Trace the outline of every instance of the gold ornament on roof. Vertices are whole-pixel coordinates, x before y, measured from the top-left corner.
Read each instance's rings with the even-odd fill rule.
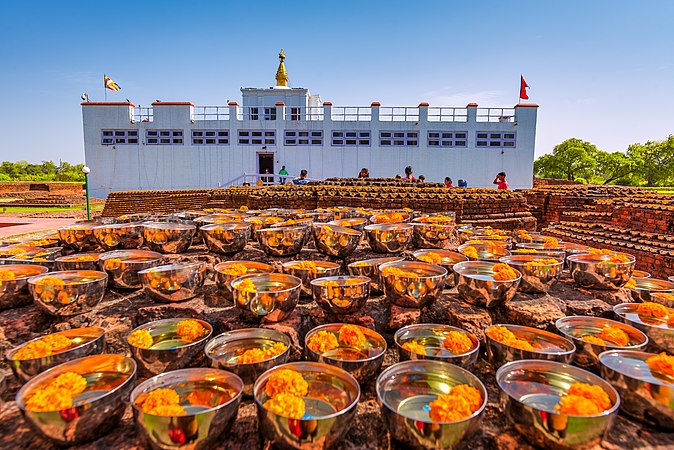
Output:
[[[284,61],[286,56],[282,48],[278,56],[280,61],[278,69],[276,75],[276,86],[287,86],[289,78],[285,66]]]

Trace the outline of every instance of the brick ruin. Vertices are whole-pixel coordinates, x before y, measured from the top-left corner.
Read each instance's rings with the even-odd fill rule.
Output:
[[[57,206],[72,206],[84,203],[84,192],[82,183],[29,182],[0,182],[0,207],[5,207],[20,206],[24,207]]]

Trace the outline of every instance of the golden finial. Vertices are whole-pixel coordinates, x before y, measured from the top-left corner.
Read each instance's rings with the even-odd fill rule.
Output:
[[[282,48],[278,56],[280,61],[278,69],[276,75],[276,86],[288,86],[288,77],[284,63],[285,58],[286,56]]]

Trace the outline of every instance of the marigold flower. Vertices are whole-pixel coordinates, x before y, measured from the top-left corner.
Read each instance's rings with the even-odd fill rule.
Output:
[[[549,249],[550,248],[559,248],[559,240],[553,237],[544,237],[543,240],[543,244],[544,242],[543,248]]]
[[[455,354],[460,354],[468,352],[472,347],[472,342],[470,338],[464,333],[456,331],[450,331],[446,334],[442,343],[443,347],[451,352]]]
[[[517,249],[513,250],[513,253],[528,254],[535,254],[539,252],[535,249],[521,248],[519,249]]]
[[[0,282],[5,281],[11,281],[15,279],[16,279],[16,277],[13,271],[7,270],[0,270]]]
[[[95,261],[99,258],[98,257],[94,255],[77,255],[79,256],[75,256],[72,260],[80,262]]]
[[[526,262],[524,265],[526,269],[533,270],[540,269],[546,266],[551,266],[555,265],[559,263],[559,261],[553,258],[545,258],[545,259]]]
[[[618,346],[625,346],[629,345],[630,341],[629,335],[622,329],[614,326],[609,326],[602,329],[601,336],[602,340],[608,341]]]
[[[657,303],[651,302],[645,302],[638,305],[637,310],[637,314],[640,316],[658,318],[663,319],[668,317],[669,313],[669,309],[665,306]]]
[[[410,340],[402,344],[402,348],[412,353],[421,354],[421,355],[425,355],[426,353],[424,345],[421,344],[414,340]]]
[[[187,399],[190,405],[195,405],[202,406],[207,408],[211,408],[218,405],[215,401],[215,393],[211,390],[203,390],[199,389],[193,391],[188,395]],[[220,391],[229,394],[231,394],[226,390]]]
[[[284,352],[288,346],[281,342],[277,342],[267,349],[253,348],[247,350],[237,358],[237,363],[242,364],[248,364],[260,362],[270,359]]]
[[[601,338],[597,336],[591,335],[587,335],[582,337],[583,341],[584,341],[591,344],[604,346],[606,345],[605,341]]]
[[[438,264],[439,265],[441,264],[443,259],[441,255],[435,252],[429,252],[425,255],[417,257],[418,260],[434,264]]]
[[[381,272],[383,276],[396,276],[401,277],[418,278],[419,276],[416,272],[409,272],[399,268],[395,267],[389,267],[391,266],[383,268]]]
[[[58,353],[70,348],[73,344],[72,340],[61,334],[51,334],[43,337],[35,341],[29,342],[15,353],[12,358],[14,360],[27,360],[45,357],[53,354]]]
[[[47,412],[58,411],[72,407],[73,403],[73,398],[67,390],[61,388],[60,390],[47,387],[40,387],[35,389],[31,395],[26,399],[25,406],[26,410],[36,412]]]
[[[248,272],[248,268],[243,264],[238,263],[234,263],[229,265],[221,271],[222,274],[237,277],[244,275]]]
[[[57,291],[65,287],[65,281],[59,278],[52,276],[47,276],[39,279],[35,282],[36,286],[47,287],[54,287]]]
[[[140,408],[143,411],[152,415],[156,409],[163,406],[180,405],[180,398],[177,392],[170,388],[158,388],[140,397],[136,403]],[[159,413],[154,415],[160,415]]]
[[[430,410],[429,415],[434,422],[452,422],[462,420],[470,416],[479,409],[482,402],[482,398],[480,392],[474,387],[467,385],[458,385],[451,388],[448,394],[441,395],[435,400],[429,403]]]
[[[403,222],[406,218],[404,214],[396,212],[391,213],[379,214],[376,218],[376,223],[390,223]]]
[[[303,398],[291,394],[281,393],[267,400],[263,405],[264,408],[277,415],[293,419],[299,419],[303,417],[305,413],[305,403]]]
[[[471,259],[478,259],[478,252],[476,248],[472,246],[468,246],[468,247],[463,248],[462,253],[466,256]]]
[[[177,334],[184,340],[189,342],[193,342],[199,340],[204,334],[204,329],[202,325],[197,321],[193,319],[188,319],[178,322],[176,330]]]
[[[146,411],[144,410],[145,413],[157,416],[170,417],[179,417],[186,416],[186,412],[184,409],[184,407],[178,404],[172,404],[170,405],[162,405]]]
[[[233,287],[243,292],[244,293],[254,293],[256,292],[256,288],[254,283],[248,278],[245,278],[242,280]]]
[[[645,361],[651,370],[662,374],[670,376],[674,376],[674,356],[667,355],[664,351],[658,355],[650,357]]]
[[[49,382],[50,386],[56,389],[64,389],[70,392],[74,398],[85,390],[87,386],[87,380],[81,375],[74,372],[65,372]]]
[[[359,261],[351,264],[352,267],[367,267],[371,266],[371,264],[365,261]]]
[[[291,369],[282,369],[275,372],[269,377],[265,386],[265,390],[268,396],[273,397],[283,393],[293,395],[299,397],[303,397],[307,395],[308,389],[308,382],[302,377],[301,373]]]
[[[636,281],[634,278],[630,278],[626,284],[624,286],[625,288],[634,289],[636,288]]]
[[[524,350],[530,351],[534,351],[533,345],[526,340],[517,338],[514,333],[505,327],[501,326],[492,326],[485,332],[488,336],[496,341],[506,345]]]
[[[129,335],[128,340],[129,344],[133,346],[138,348],[145,349],[151,348],[154,343],[154,339],[148,330],[144,329],[140,329],[135,331]]]
[[[599,414],[611,408],[611,402],[608,395],[600,386],[577,382],[571,385],[567,393],[560,398],[560,404],[555,407],[556,410],[564,414],[573,415],[582,415],[582,416]]]
[[[671,302],[674,302],[674,294],[667,293],[663,292],[655,292],[651,293],[651,297],[653,297]]]
[[[353,347],[362,347],[367,343],[367,339],[365,335],[358,326],[354,325],[343,325],[339,331],[339,341],[345,344],[349,345]]]
[[[297,270],[305,270],[314,273],[318,271],[318,268],[315,262],[311,261],[299,261],[289,267],[291,267]]]
[[[337,336],[333,333],[323,330],[322,330],[312,335],[307,344],[310,349],[316,352],[321,354],[339,347]]]
[[[418,219],[418,222],[427,223],[441,223],[454,222],[454,219],[448,216],[429,216],[427,217],[423,217]]]
[[[518,278],[517,272],[513,268],[506,264],[501,263],[497,263],[492,267],[493,275],[493,279],[497,281],[507,281],[514,280]]]

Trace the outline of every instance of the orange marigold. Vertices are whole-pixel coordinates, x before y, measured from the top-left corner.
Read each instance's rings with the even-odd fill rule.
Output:
[[[177,334],[184,340],[189,342],[193,342],[199,340],[203,336],[205,331],[202,325],[197,321],[193,319],[188,319],[178,322],[176,330]]]
[[[645,361],[651,370],[662,374],[670,376],[674,376],[674,356],[667,355],[664,351],[658,355],[650,357]]]
[[[26,360],[40,358],[64,351],[73,345],[73,341],[62,334],[54,334],[52,335],[48,335],[35,341],[29,342],[15,353],[12,358],[14,360]]]
[[[434,264],[441,264],[443,259],[441,255],[437,253],[433,252],[430,252],[425,255],[417,257],[418,260]]]
[[[303,417],[305,413],[305,403],[303,398],[291,394],[283,393],[279,393],[279,394],[267,400],[263,405],[264,408],[277,415],[293,419],[299,419]]]
[[[476,248],[472,246],[468,246],[468,247],[463,248],[461,252],[467,257],[475,260],[478,259],[478,252]]]
[[[554,409],[564,414],[584,416],[600,414],[611,407],[611,402],[606,392],[599,386],[583,383],[573,383],[565,395],[560,398],[560,403]]]
[[[597,336],[591,335],[587,335],[582,337],[583,341],[584,341],[591,344],[604,346],[606,345],[605,341],[601,338]]]
[[[311,272],[317,272],[318,268],[315,262],[311,261],[299,261],[289,266],[294,269],[299,270],[305,270]]]
[[[651,302],[645,302],[638,305],[637,310],[637,314],[640,316],[658,318],[663,319],[668,317],[669,313],[669,309],[665,306],[657,303]]]
[[[186,416],[186,412],[184,409],[184,407],[178,404],[174,405],[164,405],[158,406],[150,410],[144,412],[151,415],[167,417],[179,417]]]
[[[35,282],[36,286],[49,287],[53,287],[57,289],[62,289],[65,285],[65,281],[59,278],[52,276],[47,276],[39,279]]]
[[[452,422],[462,420],[471,416],[474,412],[478,410],[482,402],[482,398],[480,392],[474,387],[467,385],[457,385],[452,388],[448,394],[441,395],[429,404],[430,409],[429,414],[430,418],[435,422]]]
[[[587,249],[590,254],[611,254],[616,253],[613,251],[608,249],[604,249],[594,248],[591,247]]]
[[[7,270],[0,270],[0,282],[5,281],[11,281],[15,279],[16,277],[13,271]]]
[[[629,345],[630,341],[629,335],[622,329],[614,326],[609,326],[602,329],[601,336],[602,340],[608,341],[618,346],[625,346]]]
[[[310,349],[316,352],[321,354],[339,347],[337,336],[333,333],[323,330],[322,330],[312,335],[307,344]]]
[[[288,394],[300,397],[306,396],[308,392],[308,384],[301,374],[301,373],[291,369],[282,369],[273,373],[269,378],[265,386],[265,391],[269,397],[273,397],[280,394]]]
[[[634,278],[630,278],[624,286],[625,288],[634,289],[636,288],[636,281]]]
[[[382,276],[396,276],[403,277],[416,278],[420,276],[414,272],[409,272],[399,268],[393,267],[385,267],[382,271]]]
[[[130,334],[128,338],[128,342],[133,346],[139,348],[146,349],[151,348],[154,343],[153,337],[148,330],[144,329],[139,329]]]
[[[26,399],[25,406],[26,410],[36,412],[45,412],[58,411],[72,407],[73,403],[73,398],[67,390],[62,389],[58,390],[47,387],[39,387]]]
[[[49,382],[50,386],[56,389],[64,389],[70,392],[73,397],[83,393],[87,386],[87,381],[83,376],[77,373],[71,371],[61,374]]]
[[[412,353],[421,354],[421,355],[425,355],[426,353],[424,345],[421,344],[414,340],[410,340],[402,344],[402,348]]]
[[[254,283],[248,278],[245,278],[236,284],[237,285],[232,286],[236,289],[241,291],[245,293],[254,293],[256,292],[256,288]]]
[[[237,358],[237,363],[242,364],[248,364],[260,362],[270,359],[284,352],[288,346],[281,342],[277,342],[266,349],[252,348],[247,350]]]
[[[464,333],[456,331],[450,331],[446,334],[442,343],[443,347],[451,352],[455,354],[462,354],[468,352],[472,347],[472,342],[470,338]]]
[[[173,405],[179,405],[180,401],[180,397],[176,391],[170,388],[158,388],[140,397],[136,403],[144,412],[149,413],[159,407]]]
[[[505,327],[501,326],[493,326],[488,329],[486,333],[488,336],[496,341],[506,345],[524,350],[530,351],[534,351],[533,345],[526,340],[517,338],[514,333]]]
[[[248,272],[248,268],[243,264],[235,263],[228,266],[222,270],[222,274],[237,277],[244,275]]]
[[[519,249],[517,249],[513,250],[513,253],[528,254],[535,254],[539,252],[535,249],[521,248]]]
[[[611,406],[611,402],[608,395],[604,389],[597,385],[577,382],[570,386],[568,391],[568,395],[575,395],[587,398],[599,406],[603,410],[608,410]]]
[[[493,279],[497,281],[507,281],[514,280],[518,278],[518,274],[513,268],[506,264],[501,263],[497,263],[492,267],[493,275]]]
[[[339,341],[345,344],[349,345],[353,347],[362,347],[367,343],[367,339],[365,335],[358,326],[354,325],[343,325],[339,331]]]
[[[553,258],[546,258],[544,259],[527,262],[524,264],[527,269],[531,270],[538,269],[542,268],[546,266],[551,266],[555,265],[559,263],[559,261]]]
[[[543,248],[549,249],[550,248],[559,248],[559,240],[553,237],[544,237],[543,240],[543,244],[544,242]]]

